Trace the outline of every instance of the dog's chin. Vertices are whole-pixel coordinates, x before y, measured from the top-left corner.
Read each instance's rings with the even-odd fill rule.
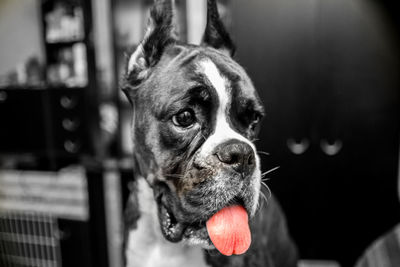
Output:
[[[211,249],[215,248],[210,239],[206,227],[206,223],[202,221],[197,222],[188,224],[188,223],[179,222],[171,211],[163,203],[159,203],[158,207],[160,224],[162,233],[164,237],[168,240],[172,242],[179,242],[181,241],[189,245],[195,246],[199,246],[205,249]]]
[[[193,246],[198,246],[204,249],[210,250],[215,249],[215,247],[211,241],[209,237],[205,226],[200,229],[190,230],[188,231],[188,235],[184,237],[183,241],[187,244]],[[204,231],[206,235],[206,237],[204,237],[204,236]]]

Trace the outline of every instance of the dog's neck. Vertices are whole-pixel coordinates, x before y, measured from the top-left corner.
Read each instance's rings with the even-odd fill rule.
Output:
[[[156,267],[160,266],[167,267],[177,267],[184,266],[203,267],[207,266],[205,262],[203,250],[199,247],[189,246],[183,243],[172,243],[166,240],[162,235],[158,219],[157,210],[157,205],[154,199],[152,190],[144,178],[138,178],[137,183],[137,192],[138,196],[140,217],[137,223],[137,227],[129,232],[126,251],[127,267],[141,266],[144,267]]]

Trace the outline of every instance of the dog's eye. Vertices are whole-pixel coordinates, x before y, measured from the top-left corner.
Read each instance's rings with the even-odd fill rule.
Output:
[[[194,123],[195,121],[195,117],[192,110],[185,110],[173,116],[172,119],[173,124],[180,127],[187,128],[191,127]]]

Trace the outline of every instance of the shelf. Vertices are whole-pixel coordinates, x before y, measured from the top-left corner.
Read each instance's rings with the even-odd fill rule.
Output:
[[[39,85],[35,86],[31,85],[16,85],[4,86],[0,86],[0,91],[3,90],[30,90],[34,91],[45,90],[66,90],[64,89],[73,90],[83,90],[87,88],[84,86],[79,86],[69,87],[65,85],[52,85],[46,84],[44,85]]]
[[[45,44],[46,46],[51,47],[57,48],[61,47],[65,47],[72,46],[75,44],[80,43],[84,43],[85,41],[85,39],[77,39],[75,40],[60,41],[54,42],[50,42],[46,41]]]

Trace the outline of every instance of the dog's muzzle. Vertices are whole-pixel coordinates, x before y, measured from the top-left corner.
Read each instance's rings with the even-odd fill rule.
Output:
[[[242,205],[250,215],[256,196],[254,184],[254,174],[257,167],[255,152],[252,147],[248,144],[239,140],[231,139],[216,146],[210,154],[205,158],[200,158],[198,155],[194,157],[192,165],[180,181],[186,185],[178,193],[166,184],[161,182],[157,185],[159,192],[157,200],[158,204],[161,230],[166,239],[173,242],[177,242],[183,239],[199,242],[205,247],[213,247],[212,243],[209,238],[205,225],[208,219],[220,210],[227,206],[234,205]]]

